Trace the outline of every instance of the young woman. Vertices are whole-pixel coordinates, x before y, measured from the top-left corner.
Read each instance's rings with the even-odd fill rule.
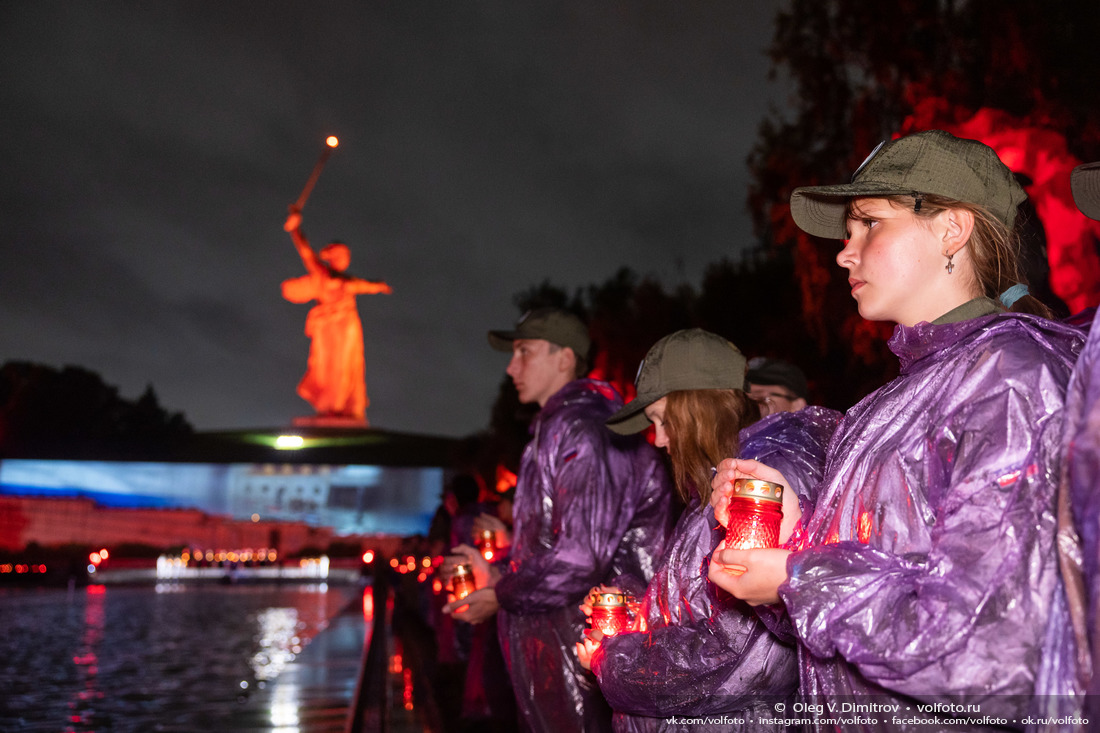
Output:
[[[795,223],[810,234],[847,240],[836,259],[846,270],[861,317],[897,323],[890,345],[901,361],[900,375],[849,410],[834,435],[814,514],[804,518],[803,548],[742,551],[719,548],[709,569],[712,581],[750,604],[783,603],[795,626],[800,650],[801,693],[812,704],[871,704],[845,730],[940,730],[963,724],[1022,726],[1025,716],[1050,709],[1070,690],[1065,653],[1072,650],[1057,563],[1054,502],[1065,389],[1082,337],[1077,329],[1019,312],[1044,313],[1044,307],[1028,295],[1016,263],[1015,212],[1026,195],[992,149],[980,143],[934,130],[895,140],[872,153],[849,184],[796,189],[790,202]],[[733,478],[744,475],[783,482],[783,471],[762,461],[723,460],[711,486],[722,495]],[[716,517],[724,521],[726,498],[715,496]]]
[[[743,390],[747,363],[735,346],[720,337],[697,328],[670,334],[651,348],[639,370],[637,398],[607,421],[612,430],[623,434],[636,433],[654,424],[657,446],[669,450],[677,490],[687,506],[670,540],[670,546],[645,593],[640,611],[642,631],[604,638],[595,629],[578,648],[578,657],[596,673],[602,692],[615,711],[615,728],[620,731],[707,731],[697,718],[715,715],[713,730],[761,730],[760,717],[775,718],[773,704],[789,699],[798,685],[794,645],[777,640],[747,606],[717,591],[706,579],[707,562],[721,535],[708,504],[712,466],[731,451],[779,465],[788,479],[782,539],[789,535],[800,514],[799,500],[809,509],[808,489],[820,478],[825,447],[840,417],[836,412],[812,406],[797,413],[779,413],[759,421],[759,409]],[[676,716],[694,718],[675,722]]]

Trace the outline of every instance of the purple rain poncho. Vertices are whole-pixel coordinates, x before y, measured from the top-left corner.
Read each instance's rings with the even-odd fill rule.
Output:
[[[1080,330],[1044,319],[1004,313],[939,325],[898,326],[888,345],[900,358],[900,375],[849,410],[833,438],[815,513],[806,525],[808,547],[788,559],[789,578],[779,591],[798,632],[802,702],[827,705],[821,715],[805,714],[817,730],[834,730],[825,718],[851,704],[843,730],[971,730],[997,717],[1018,728],[1045,692],[1059,689],[1066,670],[1041,659],[1048,648],[1057,657],[1065,624],[1064,595],[1056,558],[1054,501],[1059,464],[1065,388],[1082,339]],[[948,709],[975,722],[938,721]]]
[[[604,695],[615,711],[615,731],[678,731],[783,729],[774,725],[723,722],[710,726],[697,722],[704,717],[751,720],[765,713],[771,718],[774,702],[791,697],[799,684],[794,643],[784,643],[769,633],[750,607],[719,590],[707,580],[708,559],[724,534],[710,507],[701,508],[698,496],[694,495],[677,526],[662,564],[647,588],[642,611],[648,626],[647,632],[622,634],[605,639],[591,661]],[[809,493],[821,478],[827,444],[840,418],[839,412],[811,406],[799,412],[774,414],[741,431],[739,457],[756,459],[778,469],[790,482],[807,514],[813,507]],[[692,723],[674,723],[669,718],[693,717]]]
[[[495,588],[501,610],[498,615],[500,644],[508,665],[519,708],[530,730],[551,733],[610,730],[611,712],[592,675],[580,666],[574,648],[587,624],[579,605],[591,588],[604,582],[640,596],[653,574],[674,520],[671,510],[672,486],[661,455],[639,435],[619,436],[606,428],[604,421],[623,406],[620,396],[606,383],[588,379],[571,382],[549,399],[532,424],[533,437],[523,453],[514,503],[514,541],[507,567]]]
[[[1088,695],[1084,716],[1093,721],[1100,719],[1100,634],[1100,366],[1100,311],[1093,319],[1087,342],[1076,364],[1067,394],[1064,436],[1065,458],[1063,485],[1071,509],[1072,527],[1068,537],[1060,538],[1060,549],[1069,556],[1071,568],[1067,582],[1082,584],[1083,598],[1078,598],[1078,622],[1083,641],[1080,680]]]

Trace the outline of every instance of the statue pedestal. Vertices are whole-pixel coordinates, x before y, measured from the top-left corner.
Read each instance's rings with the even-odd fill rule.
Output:
[[[297,417],[293,418],[292,424],[297,427],[349,428],[361,429],[369,427],[369,423],[365,416],[362,420],[352,417],[313,415],[315,416]]]

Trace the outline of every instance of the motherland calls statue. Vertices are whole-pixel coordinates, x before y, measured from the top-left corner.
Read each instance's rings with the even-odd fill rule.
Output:
[[[362,327],[355,301],[356,294],[392,293],[389,284],[356,278],[345,272],[350,264],[350,251],[344,243],[334,242],[315,252],[301,230],[301,211],[292,205],[284,228],[290,235],[307,271],[306,275],[286,280],[282,284],[283,298],[295,303],[318,302],[309,310],[304,331],[311,341],[307,370],[297,387],[298,394],[312,405],[319,419],[366,425],[366,409],[369,403],[366,391]]]

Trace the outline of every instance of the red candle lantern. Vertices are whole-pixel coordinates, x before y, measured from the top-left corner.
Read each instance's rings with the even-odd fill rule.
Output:
[[[472,568],[469,564],[459,564],[454,567],[454,573],[451,580],[452,591],[456,600],[460,600],[464,598],[476,589]]]
[[[784,488],[781,484],[755,479],[740,478],[732,481],[733,491],[729,503],[729,517],[726,536],[726,547],[737,549],[769,548],[778,546],[780,526],[782,519],[782,495]]]
[[[482,555],[487,561],[491,561],[495,554],[495,532],[490,529],[480,531],[477,543],[479,549]]]
[[[597,592],[592,593],[590,598],[592,610],[590,619],[593,628],[598,629],[606,636],[613,636],[626,630],[630,624],[626,595],[619,592]]]

